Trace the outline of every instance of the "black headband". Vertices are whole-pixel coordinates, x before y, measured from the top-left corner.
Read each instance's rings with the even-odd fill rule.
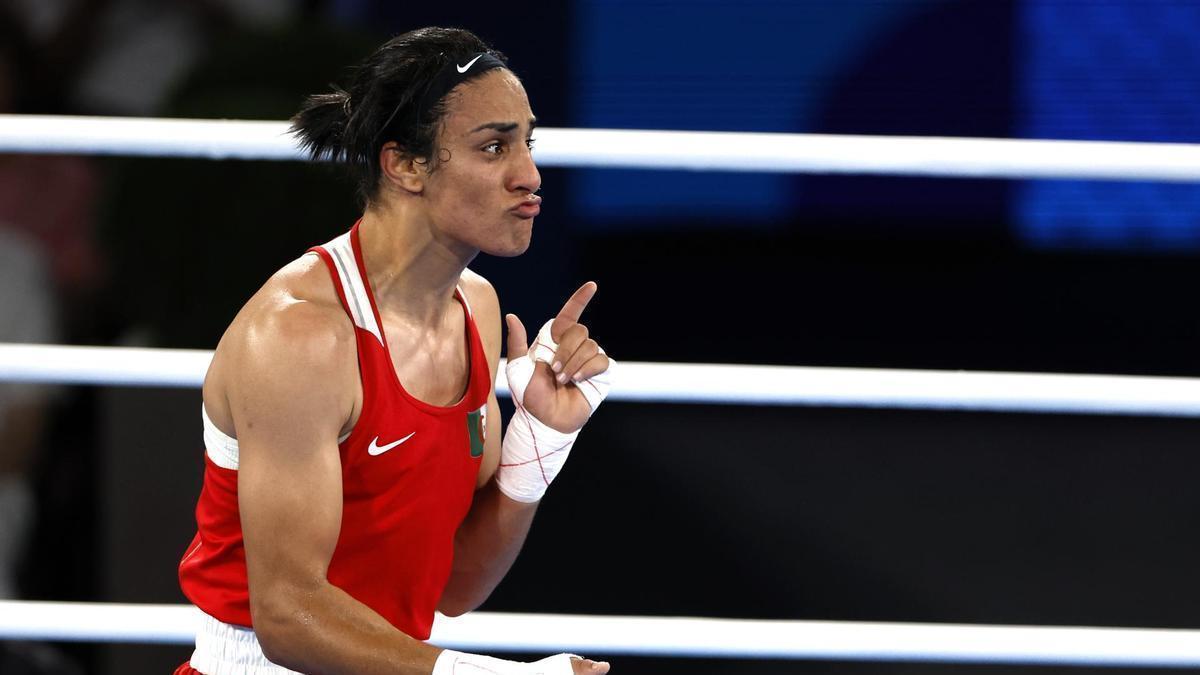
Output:
[[[491,69],[507,67],[502,61],[488,53],[482,52],[474,55],[460,64],[453,60],[446,63],[432,80],[418,100],[415,112],[415,120],[419,123],[425,116],[429,109],[439,101],[457,85]],[[389,130],[402,104],[396,106],[374,136],[374,142]]]
[[[463,82],[473,78],[486,71],[497,68],[507,68],[505,64],[497,58],[486,52],[482,52],[465,59],[460,63],[453,60],[447,62],[433,79],[419,101],[417,109],[417,120],[423,119],[430,108],[443,98],[452,89]]]

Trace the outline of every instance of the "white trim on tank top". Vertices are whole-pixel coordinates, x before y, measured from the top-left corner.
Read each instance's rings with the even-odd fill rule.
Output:
[[[203,438],[207,456],[219,467],[236,471],[239,467],[239,450],[238,441],[221,431],[212,421],[202,403]],[[338,438],[337,443],[341,445],[350,435],[350,431]]]
[[[352,244],[350,232],[346,232],[325,245],[320,247],[328,253],[334,264],[348,305],[348,310],[355,325],[375,336],[380,345],[384,345],[381,329],[376,320],[373,304],[366,286],[366,281],[362,278]],[[460,285],[456,285],[456,290],[467,316],[473,318],[473,314],[467,297]]]
[[[382,347],[384,343],[380,328],[376,320],[372,304],[359,268],[351,241],[351,232],[346,232],[322,247],[330,256],[337,270],[350,313],[355,325],[369,332],[376,337]]]

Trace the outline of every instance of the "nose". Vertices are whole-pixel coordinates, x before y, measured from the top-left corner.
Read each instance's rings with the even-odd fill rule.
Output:
[[[532,156],[531,150],[525,147],[515,155],[508,187],[510,191],[519,192],[536,193],[541,187],[541,177]]]

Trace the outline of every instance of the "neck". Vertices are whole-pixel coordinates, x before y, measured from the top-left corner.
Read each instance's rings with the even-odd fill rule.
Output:
[[[364,214],[359,229],[360,242],[369,281],[379,310],[408,317],[417,323],[432,326],[440,323],[463,271],[478,252],[473,249],[467,249],[455,242],[438,237],[431,223],[413,208],[395,202],[370,206]]]

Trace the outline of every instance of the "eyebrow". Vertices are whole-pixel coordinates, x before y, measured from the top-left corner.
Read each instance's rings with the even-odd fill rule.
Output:
[[[502,133],[509,133],[517,128],[518,124],[514,122],[493,122],[483,124],[471,130],[470,134],[489,129],[498,131]],[[537,125],[537,120],[535,116],[529,120],[531,132]]]

